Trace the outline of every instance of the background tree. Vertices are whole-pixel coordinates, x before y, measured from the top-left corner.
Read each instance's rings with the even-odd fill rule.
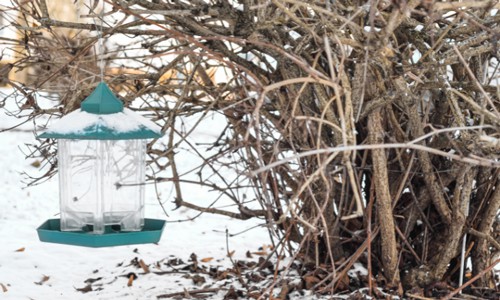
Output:
[[[356,261],[368,267],[369,275],[365,283],[371,290],[376,284],[400,294],[413,288],[430,288],[443,281],[457,287],[462,238],[470,233],[466,246],[478,287],[495,288],[491,267],[499,261],[498,211],[500,207],[499,150],[498,40],[500,15],[497,1],[383,1],[209,0],[184,1],[106,0],[105,12],[100,11],[101,1],[89,1],[83,8],[79,22],[54,19],[44,0],[29,2],[14,0],[4,13],[19,14],[10,21],[22,36],[11,47],[20,47],[13,72],[26,71],[33,75],[24,82],[12,83],[21,96],[2,100],[19,102],[20,114],[38,122],[36,129],[43,129],[44,116],[58,117],[77,108],[99,80],[99,51],[94,50],[100,31],[107,42],[102,57],[106,65],[104,77],[129,106],[148,114],[166,131],[166,139],[149,143],[151,182],[171,181],[175,186],[175,204],[202,212],[221,214],[240,219],[261,218],[268,225],[277,256],[287,253],[302,260],[304,276],[315,277],[313,288],[320,293],[336,292],[348,289],[347,272]],[[190,202],[183,189],[189,182],[209,186],[234,203],[232,210]],[[216,139],[198,144],[191,143],[190,134],[211,113],[225,118],[227,124]],[[32,178],[32,185],[56,173],[54,141],[40,140],[31,154],[47,161],[47,172],[41,178]],[[180,173],[175,151],[183,147],[200,158],[199,168]],[[54,95],[57,101],[53,107],[40,107],[36,99],[42,94]],[[59,28],[73,29],[61,34]]]

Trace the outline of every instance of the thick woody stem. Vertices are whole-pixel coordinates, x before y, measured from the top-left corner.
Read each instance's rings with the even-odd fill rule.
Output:
[[[491,196],[487,206],[484,213],[482,213],[482,220],[479,226],[478,231],[482,234],[489,236],[496,215],[497,215],[500,208],[500,180],[496,185],[493,193]],[[473,258],[474,274],[478,274],[480,271],[485,269],[490,262],[490,253],[488,239],[486,238],[478,237],[476,240],[477,244],[475,254],[474,252]],[[480,279],[481,284],[485,285],[492,280],[491,274],[487,273]]]
[[[389,189],[389,185],[387,165],[387,160],[384,149],[372,149],[373,175],[373,182],[375,186],[377,209],[379,222],[381,231],[382,251],[383,254],[382,259],[384,265],[386,278],[393,284],[398,284],[400,279],[398,268],[398,256],[395,229],[392,210],[391,197]],[[369,115],[368,123],[369,133],[369,140],[371,144],[382,144],[384,141],[384,131],[382,123],[382,115],[380,109],[377,109]]]
[[[447,204],[443,193],[443,189],[439,182],[439,180],[434,171],[434,170],[429,153],[425,151],[418,151],[417,153],[420,160],[422,169],[425,175],[424,180],[434,205],[445,223],[450,224],[451,220],[451,211]],[[416,99],[411,95],[413,94],[402,77],[395,80],[396,88],[403,94],[403,102],[406,108],[409,118],[410,129],[412,127],[412,135],[415,137],[419,137],[424,135],[424,131],[420,119]]]

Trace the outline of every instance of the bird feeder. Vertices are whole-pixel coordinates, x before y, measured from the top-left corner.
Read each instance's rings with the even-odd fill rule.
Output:
[[[92,93],[81,104],[81,109],[66,115],[38,138],[54,138],[58,140],[58,155],[60,206],[60,219],[50,219],[37,229],[41,241],[95,247],[158,242],[164,226],[164,220],[144,219],[144,193],[146,145],[147,140],[162,137],[157,125],[129,109],[123,107],[123,103],[114,95],[105,83],[101,82]]]

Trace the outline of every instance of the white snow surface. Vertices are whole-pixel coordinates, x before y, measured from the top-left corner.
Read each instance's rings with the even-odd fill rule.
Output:
[[[145,127],[157,133],[160,133],[160,129],[158,125],[128,108],[124,108],[122,112],[111,114],[92,114],[79,109],[72,112],[66,115],[53,124],[46,132],[51,133],[65,134],[74,133],[82,133],[86,128],[96,126],[109,128],[114,130],[119,133],[132,132],[140,130]]]

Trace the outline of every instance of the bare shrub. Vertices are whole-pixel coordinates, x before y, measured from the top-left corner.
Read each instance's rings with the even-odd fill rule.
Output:
[[[114,87],[127,104],[150,115],[166,132],[166,139],[149,144],[151,182],[171,181],[175,186],[175,205],[241,219],[262,218],[270,228],[277,256],[289,253],[313,268],[326,270],[328,275],[317,279],[312,288],[321,293],[348,290],[347,272],[356,261],[368,267],[369,275],[362,285],[393,288],[394,293],[432,287],[438,282],[458,283],[461,239],[468,233],[467,250],[478,287],[495,287],[491,271],[492,257],[499,249],[498,231],[492,229],[500,208],[499,149],[498,39],[500,18],[497,1],[307,1],[283,0],[107,1],[102,33],[107,41],[105,80]],[[43,75],[25,85],[13,83],[33,100],[41,93],[57,93],[61,101],[53,108],[38,108],[36,101],[20,103],[21,113],[36,119],[43,115],[58,116],[74,109],[99,80],[98,71],[90,67],[99,60],[92,49],[97,40],[99,5],[90,6],[80,22],[64,22],[51,18],[42,0],[11,7],[10,12],[18,12],[27,23],[13,22],[23,38],[16,69],[29,68]],[[210,112],[226,118],[227,126],[207,146],[189,143],[190,134]],[[185,186],[194,183],[208,186],[233,201],[235,209],[218,208],[212,203],[201,205],[190,201]],[[33,178],[32,184],[55,173],[54,142],[41,140],[32,155],[41,156],[48,162],[48,172],[41,178]],[[200,166],[186,173],[178,172],[176,149],[181,145],[200,158]],[[77,34],[60,38],[56,28],[73,28]],[[248,200],[243,194],[250,186],[254,192]],[[184,128],[186,118],[197,120]],[[79,88],[66,89],[74,84]]]

